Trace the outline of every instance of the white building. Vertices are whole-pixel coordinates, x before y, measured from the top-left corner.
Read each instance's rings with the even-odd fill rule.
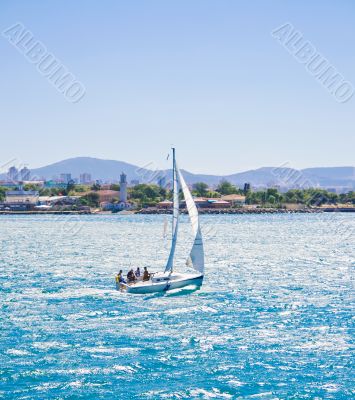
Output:
[[[7,191],[5,194],[6,197],[5,202],[8,203],[20,203],[33,204],[37,204],[39,199],[39,192],[37,191],[32,191],[16,190],[14,191]]]
[[[224,201],[230,202],[229,203],[233,206],[245,206],[246,196],[237,194],[231,194],[229,195],[225,195],[220,198]]]

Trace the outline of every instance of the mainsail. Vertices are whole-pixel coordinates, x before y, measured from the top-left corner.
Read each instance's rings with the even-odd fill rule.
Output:
[[[190,253],[189,260],[190,258],[194,269],[202,273],[204,272],[204,253],[202,237],[200,226],[198,211],[195,203],[193,199],[190,191],[185,181],[183,176],[180,171],[176,166],[178,173],[180,185],[183,191],[184,196],[192,227],[194,238],[194,242]]]
[[[172,240],[170,252],[168,260],[166,265],[165,272],[172,272],[173,268],[174,257],[176,245],[178,231],[179,209],[179,190],[177,173],[175,157],[175,149],[173,149],[173,212],[172,235]]]
[[[174,257],[177,239],[179,216],[179,184],[182,189],[193,230],[194,240],[193,245],[188,260],[188,264],[192,264],[193,268],[202,274],[204,271],[204,253],[202,237],[199,220],[198,211],[189,189],[180,170],[178,169],[175,158],[175,149],[173,149],[173,212],[172,235],[171,247],[169,257],[164,271],[171,273],[173,270]]]

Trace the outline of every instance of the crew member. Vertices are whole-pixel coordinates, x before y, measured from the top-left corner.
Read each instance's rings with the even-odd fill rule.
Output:
[[[150,279],[151,275],[148,271],[147,268],[148,267],[144,267],[143,277],[143,281],[148,281]]]
[[[115,278],[116,282],[116,287],[118,291],[120,287],[120,283],[126,283],[126,282],[123,277],[123,273],[121,269],[118,274],[117,274]]]
[[[128,271],[127,278],[128,282],[134,282],[136,281],[136,277],[134,272],[132,268],[129,272]]]

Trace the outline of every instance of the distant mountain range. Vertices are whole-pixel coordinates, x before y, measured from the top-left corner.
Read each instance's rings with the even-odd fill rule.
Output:
[[[327,188],[332,187],[343,187],[355,189],[355,167],[348,167],[335,167],[309,168],[300,170],[284,167],[265,167],[224,176],[196,174],[184,171],[185,180],[189,183],[204,182],[212,186],[217,184],[224,179],[239,186],[243,186],[246,181],[255,186],[276,185],[292,187],[301,186],[318,186]],[[148,168],[142,168],[125,162],[112,160],[105,160],[88,157],[79,157],[64,160],[44,167],[31,170],[31,177],[50,179],[59,178],[61,173],[71,173],[73,178],[77,178],[84,172],[91,174],[92,179],[106,181],[119,181],[119,176],[123,171],[127,176],[128,181],[137,180],[141,183],[156,183],[159,176],[166,176],[170,178],[170,171],[154,171]],[[6,179],[6,176],[0,174],[0,179]]]

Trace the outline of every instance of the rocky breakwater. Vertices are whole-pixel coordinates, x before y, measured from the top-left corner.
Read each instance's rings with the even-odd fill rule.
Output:
[[[199,213],[202,214],[276,214],[281,213],[285,214],[296,213],[318,213],[323,211],[319,209],[304,208],[306,209],[289,210],[278,208],[225,208],[221,209],[207,208],[199,208]],[[153,207],[138,210],[136,213],[141,214],[158,214],[156,215],[172,214],[172,210],[160,209]],[[187,213],[187,209],[180,209],[181,213]]]

